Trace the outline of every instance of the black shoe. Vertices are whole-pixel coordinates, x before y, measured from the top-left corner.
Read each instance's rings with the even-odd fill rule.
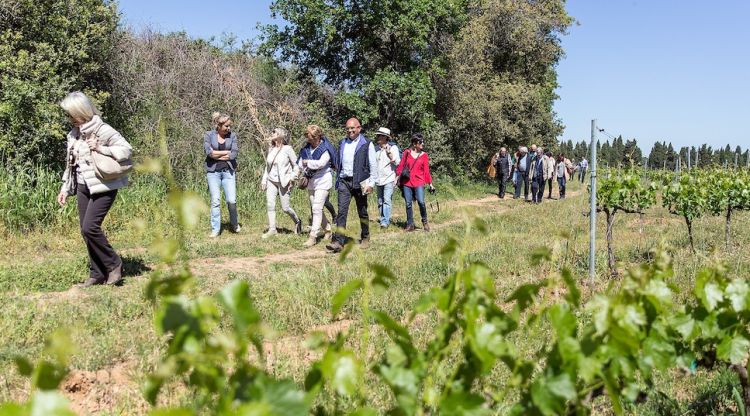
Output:
[[[98,278],[90,277],[87,280],[81,283],[74,285],[74,287],[79,288],[83,288],[90,287],[96,285],[101,285],[105,283],[106,279],[102,278]]]
[[[122,276],[123,264],[120,260],[120,264],[111,271],[109,273],[106,282],[107,285],[116,285],[122,282]]]
[[[295,234],[299,235],[300,234],[302,233],[302,221],[299,219],[298,219],[295,225]]]
[[[343,247],[338,241],[334,240],[329,244],[326,245],[326,249],[334,253],[338,253],[342,251]]]

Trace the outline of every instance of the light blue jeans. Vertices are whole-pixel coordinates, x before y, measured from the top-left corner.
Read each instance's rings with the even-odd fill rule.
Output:
[[[221,187],[224,191],[224,196],[228,207],[230,218],[230,223],[234,230],[238,223],[236,204],[236,186],[235,173],[229,170],[225,170],[218,172],[207,172],[207,179],[211,200],[210,204],[211,212],[211,218],[210,220],[212,232],[219,233],[221,225],[221,211],[220,207],[221,197]]]
[[[376,186],[378,206],[380,217],[380,226],[387,226],[390,224],[392,208],[392,197],[394,189],[394,182]]]

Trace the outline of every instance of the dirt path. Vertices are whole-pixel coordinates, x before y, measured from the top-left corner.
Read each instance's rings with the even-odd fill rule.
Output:
[[[105,411],[112,411],[124,402],[131,403],[133,413],[146,413],[149,408],[139,393],[138,379],[133,363],[119,362],[98,371],[85,371],[73,369],[62,385],[62,390],[78,414],[94,414]],[[307,249],[292,249],[288,252],[261,256],[199,258],[191,261],[191,267],[197,274],[223,272],[246,272],[284,263],[301,264],[316,264],[336,257],[326,252],[325,245],[322,241],[314,247]],[[305,366],[319,357],[316,353],[305,348],[304,342],[312,332],[321,332],[330,339],[340,332],[348,330],[355,322],[351,320],[345,319],[311,328],[303,335],[289,335],[270,338],[263,343],[266,369],[272,373],[278,366]],[[450,201],[441,206],[441,210],[449,210],[451,214],[449,218],[432,226],[433,232],[464,222],[463,211],[467,209],[482,217],[499,214],[515,209],[529,206],[512,200],[500,201],[495,195],[476,199]],[[78,299],[89,296],[92,292],[76,289],[60,292],[51,292],[28,294],[29,298],[44,302]],[[396,238],[406,234],[399,231],[373,234],[374,241]],[[582,191],[570,192],[570,198],[579,195]]]

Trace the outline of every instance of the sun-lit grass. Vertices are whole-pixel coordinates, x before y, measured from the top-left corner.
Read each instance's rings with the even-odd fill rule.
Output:
[[[4,339],[0,347],[0,386],[0,401],[20,396],[28,386],[13,369],[12,358],[15,354],[34,355],[41,351],[45,336],[58,328],[68,328],[77,347],[71,365],[75,369],[94,370],[110,368],[117,363],[128,363],[136,382],[156,364],[164,344],[154,332],[152,306],[143,299],[146,276],[155,259],[144,249],[154,236],[172,234],[171,219],[163,203],[164,185],[144,179],[119,194],[117,204],[104,224],[109,236],[126,261],[127,281],[121,288],[97,287],[86,290],[67,290],[87,274],[86,256],[73,212],[57,210],[60,218],[22,232],[4,231],[0,261],[0,301],[4,306],[0,327]],[[466,248],[471,259],[483,261],[493,270],[501,299],[519,285],[544,278],[565,264],[582,280],[587,277],[588,237],[587,196],[581,184],[571,183],[569,192],[574,195],[565,201],[547,200],[536,206],[520,201],[491,199],[495,188],[489,184],[455,186],[436,182],[440,192],[427,200],[440,200],[441,212],[429,211],[434,232],[405,233],[395,226],[383,231],[373,221],[371,247],[363,252],[364,261],[386,264],[398,278],[390,289],[372,299],[372,307],[402,319],[424,292],[442,283],[454,266],[441,258],[440,249],[450,236],[462,236],[466,214],[484,217],[490,233],[470,240]],[[266,222],[263,196],[255,183],[240,182],[240,216],[243,229],[239,234],[225,232],[217,239],[208,239],[208,217],[204,228],[187,236],[188,253],[193,262],[199,293],[213,293],[233,279],[248,280],[252,297],[275,339],[276,357],[272,370],[275,375],[287,375],[301,382],[307,364],[300,343],[311,329],[331,324],[330,299],[342,285],[362,271],[354,260],[339,264],[338,257],[326,253],[321,244],[311,250],[301,250],[305,237],[287,233],[268,240],[260,239]],[[703,217],[695,226],[698,256],[691,255],[682,222],[659,207],[649,210],[643,218],[636,215],[619,217],[615,228],[616,256],[623,266],[649,260],[649,250],[663,240],[674,249],[676,275],[674,281],[684,294],[692,290],[693,276],[700,265],[719,260],[728,261],[730,276],[747,276],[750,269],[750,212],[737,213],[731,250],[724,250],[722,218]],[[711,375],[676,375],[661,377],[659,388],[680,397],[682,409],[712,386],[725,386]],[[618,285],[607,276],[603,217],[599,220],[597,291]],[[533,354],[549,337],[544,325],[536,333],[518,334],[517,346],[525,353]],[[536,267],[530,264],[528,253],[542,245],[553,248],[553,262]],[[304,193],[295,191],[292,204],[305,222],[310,212]],[[352,321],[355,330],[363,325],[357,305],[347,305],[340,318]],[[432,320],[429,314],[414,326],[416,342],[425,341]],[[403,201],[395,194],[394,220],[398,224],[405,220]],[[657,414],[663,403],[649,402],[639,414]],[[142,404],[138,390],[131,389],[122,399]],[[277,213],[280,228],[291,228],[291,222],[282,212]],[[354,206],[350,212],[350,230],[358,235]],[[372,336],[373,352],[384,345],[384,337]],[[370,204],[371,219],[377,218],[374,196]],[[201,183],[192,187],[207,199]],[[506,376],[498,369],[497,378],[501,380]],[[177,402],[186,399],[175,392]],[[372,395],[386,397],[381,390]]]

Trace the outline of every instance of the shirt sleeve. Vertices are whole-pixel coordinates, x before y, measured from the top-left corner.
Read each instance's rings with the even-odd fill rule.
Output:
[[[210,132],[207,132],[204,136],[204,150],[207,156],[210,156],[213,150],[211,146],[211,136]]]
[[[317,160],[309,159],[307,163],[307,168],[313,170],[317,170],[325,167],[329,165],[330,160],[330,156],[329,152],[324,152],[321,157]],[[300,165],[301,167],[301,160]]]
[[[238,154],[238,145],[239,137],[235,136],[233,141],[232,142],[229,158],[231,160],[235,160]]]
[[[397,166],[400,164],[401,158],[400,150],[396,144],[392,145],[390,149],[394,157],[394,161],[391,163],[395,166]]]
[[[378,170],[374,145],[371,141],[368,145],[368,160],[370,172],[369,183],[370,187],[374,187],[377,182],[378,178]]]
[[[422,163],[424,164],[425,180],[427,184],[432,184],[433,181],[431,175],[429,165],[429,157],[427,153],[424,154],[424,159]]]

